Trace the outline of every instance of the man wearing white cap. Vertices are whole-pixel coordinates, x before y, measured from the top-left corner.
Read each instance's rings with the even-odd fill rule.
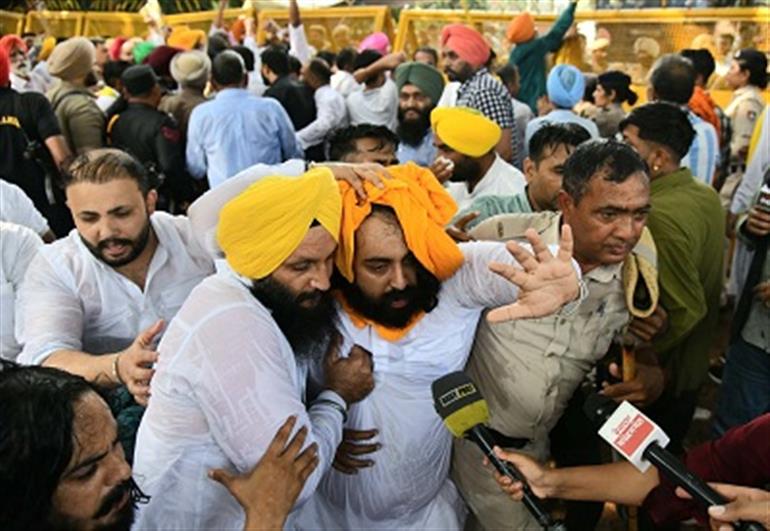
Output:
[[[204,94],[211,70],[211,61],[206,53],[197,50],[193,50],[176,55],[172,60],[170,66],[171,75],[180,87],[178,92],[170,96],[165,97],[160,103],[159,110],[171,114],[176,120],[182,133],[186,135],[188,122],[193,109],[200,104],[208,101]]]

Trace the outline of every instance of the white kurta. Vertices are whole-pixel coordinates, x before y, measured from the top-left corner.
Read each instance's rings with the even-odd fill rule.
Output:
[[[346,99],[328,85],[324,85],[314,92],[317,115],[316,119],[297,133],[298,142],[303,149],[322,144],[333,131],[346,127],[348,123]]]
[[[15,338],[14,327],[15,306],[18,292],[30,263],[43,245],[41,238],[30,229],[20,225],[0,221],[0,358],[15,360],[21,348]]]
[[[106,264],[94,257],[82,241],[76,229],[65,238],[43,248],[31,264],[20,292],[16,325],[17,337],[23,348],[18,361],[30,364],[40,364],[56,350],[78,350],[93,354],[113,353],[128,347],[139,333],[160,319],[170,322],[192,289],[214,270],[212,259],[194,239],[188,218],[155,212],[150,219],[159,243],[150,263],[144,290]]]
[[[505,161],[497,154],[495,161],[481,180],[476,185],[473,192],[469,192],[466,183],[457,183],[451,182],[447,183],[447,189],[458,205],[458,212],[470,207],[474,200],[480,197],[497,195],[508,196],[513,196],[524,192],[526,185],[526,179],[521,171]]]
[[[205,280],[192,293],[169,328],[159,347],[160,359],[152,384],[152,396],[138,432],[134,465],[134,476],[142,490],[152,497],[150,503],[141,509],[137,529],[243,529],[244,517],[242,509],[224,487],[206,476],[209,468],[222,467],[242,473],[249,471],[261,458],[280,426],[292,415],[297,417],[295,431],[304,426],[310,427],[305,445],[317,442],[320,463],[308,480],[298,501],[299,505],[312,494],[323,474],[329,467],[342,436],[342,414],[332,406],[320,402],[306,410],[304,402],[307,368],[297,363],[291,347],[266,308],[253,296],[246,285],[224,262],[219,261],[217,274]],[[325,391],[319,396],[345,406],[344,401],[333,391]]]
[[[397,117],[398,107],[398,90],[394,82],[389,77],[381,87],[352,92],[347,98],[347,107],[351,125],[368,124],[386,126],[392,131],[396,130],[398,123]]]
[[[43,215],[37,210],[32,201],[21,188],[10,182],[0,179],[0,221],[13,223],[27,227],[42,236],[50,230],[47,221]]]
[[[372,327],[356,328],[345,314],[341,314],[344,350],[357,343],[373,353],[376,388],[367,398],[351,407],[346,428],[360,430],[379,429],[379,434],[374,440],[382,445],[381,449],[369,456],[376,464],[354,475],[345,475],[333,469],[328,472],[316,493],[301,510],[297,523],[302,529],[462,529],[465,513],[464,505],[448,475],[451,450],[451,436],[434,410],[430,383],[448,373],[463,369],[468,358],[482,309],[514,302],[517,296],[517,287],[487,269],[490,261],[515,263],[503,244],[495,242],[476,242],[461,245],[466,261],[453,277],[443,283],[436,308],[426,315],[400,340],[391,342],[381,338]]]

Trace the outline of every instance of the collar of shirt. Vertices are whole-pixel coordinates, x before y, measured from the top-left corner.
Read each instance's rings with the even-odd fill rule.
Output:
[[[478,83],[479,80],[485,76],[489,75],[489,72],[486,67],[481,67],[475,74],[465,81],[459,86],[458,93],[458,98],[463,95],[465,91],[469,89],[473,84]]]
[[[650,189],[651,195],[662,192],[668,189],[690,184],[694,182],[693,176],[689,168],[683,167],[676,171],[658,178],[652,180]]]
[[[246,88],[226,88],[217,92],[216,96],[216,100],[238,99],[247,98],[250,94]]]
[[[486,190],[494,186],[496,177],[502,172],[506,172],[505,164],[507,163],[497,154],[495,154],[495,160],[484,176],[478,183],[471,194],[471,197],[477,197],[483,195]]]
[[[753,85],[747,85],[735,90],[733,93],[733,101],[738,99],[747,95],[752,95],[757,94],[757,96],[761,98],[761,92],[759,88]]]

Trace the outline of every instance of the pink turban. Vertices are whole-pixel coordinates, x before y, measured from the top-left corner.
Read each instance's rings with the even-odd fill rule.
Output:
[[[489,59],[491,50],[489,46],[479,32],[472,28],[461,24],[450,24],[443,28],[441,36],[441,43],[442,47],[447,47],[453,51],[462,59],[467,62],[473,67],[477,68],[486,64]]]
[[[376,32],[363,39],[359,45],[358,51],[359,53],[365,50],[369,49],[377,51],[383,55],[387,55],[390,51],[390,41],[387,35],[382,32]]]
[[[10,61],[8,53],[4,47],[0,47],[0,88],[4,88],[9,85],[10,79]]]

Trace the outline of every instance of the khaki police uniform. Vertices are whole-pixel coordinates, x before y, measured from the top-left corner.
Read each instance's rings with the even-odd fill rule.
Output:
[[[614,337],[621,332],[630,319],[624,282],[624,271],[630,268],[620,264],[597,267],[582,277],[587,296],[572,314],[561,312],[544,318],[491,324],[484,317],[480,321],[467,371],[488,402],[490,414],[489,426],[507,438],[529,438],[529,443],[521,450],[542,461],[548,454],[548,435],[561,416],[570,398],[596,362],[606,354]],[[476,446],[464,440],[455,440],[452,477],[477,518],[469,522],[469,528],[500,529],[536,529],[538,525],[522,504],[513,502],[499,488],[490,471],[482,466],[482,454]],[[527,228],[534,227],[546,244],[559,244],[560,213],[544,212],[536,214],[516,214],[496,216],[480,224],[471,233],[478,239],[522,239]],[[655,262],[653,245],[649,260]]]

